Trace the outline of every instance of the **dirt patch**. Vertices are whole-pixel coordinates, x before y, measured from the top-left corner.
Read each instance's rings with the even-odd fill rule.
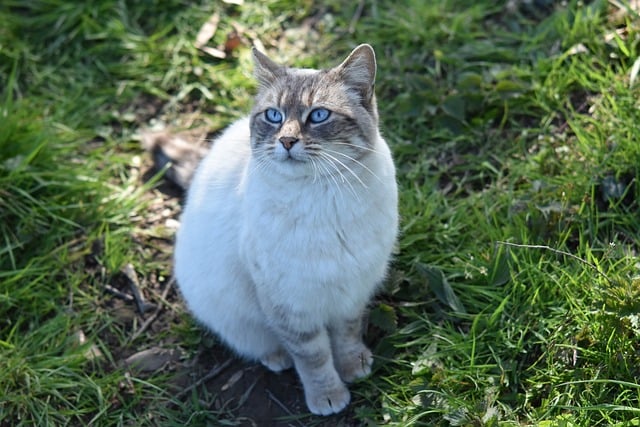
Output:
[[[198,395],[211,397],[207,404],[212,411],[229,414],[224,421],[234,425],[250,427],[255,426],[355,426],[360,424],[350,421],[353,417],[348,408],[344,413],[329,417],[318,417],[309,414],[305,403],[303,390],[294,370],[290,370],[277,374],[270,371],[258,364],[246,362],[235,358],[224,349],[216,348],[210,352],[201,352],[197,355],[198,363],[193,367],[178,373],[174,378],[183,385],[176,384],[177,388],[189,392],[180,399],[189,399],[192,392]],[[200,384],[198,378],[204,378],[211,373],[212,377]],[[194,384],[198,386],[191,389]]]

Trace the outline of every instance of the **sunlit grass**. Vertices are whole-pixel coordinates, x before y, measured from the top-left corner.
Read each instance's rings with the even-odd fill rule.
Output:
[[[640,85],[631,83],[632,68],[640,54],[637,11],[625,10],[627,3],[521,2],[410,1],[401,7],[390,1],[365,2],[362,11],[338,1],[319,6],[307,1],[244,2],[242,7],[220,2],[147,4],[104,0],[80,4],[52,0],[30,2],[4,1],[0,12],[0,425],[204,425],[234,418],[231,410],[212,411],[214,396],[204,391],[178,402],[165,387],[168,374],[139,378],[125,375],[120,359],[148,337],[134,342],[116,314],[106,307],[104,289],[126,263],[133,263],[141,275],[171,275],[167,256],[156,258],[164,249],[144,245],[140,236],[167,238],[167,228],[140,229],[146,210],[148,188],[140,185],[137,130],[154,120],[219,129],[249,111],[253,86],[247,45],[220,61],[203,54],[192,45],[196,32],[212,13],[220,14],[220,27],[211,44],[220,45],[236,23],[246,28],[245,43],[259,38],[273,54],[305,66],[329,66],[360,41],[374,45],[379,61],[377,89],[383,133],[392,146],[398,166],[402,222],[398,250],[385,291],[372,307],[370,337],[377,357],[372,377],[353,386],[355,425],[636,425],[639,421],[640,280],[638,276],[640,128]],[[161,334],[191,354],[197,350],[201,333],[185,318]],[[320,41],[306,42],[304,55],[280,34],[312,16]]]

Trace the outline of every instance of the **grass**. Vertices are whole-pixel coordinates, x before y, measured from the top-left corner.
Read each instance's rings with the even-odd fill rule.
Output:
[[[248,42],[259,38],[275,57],[303,66],[325,66],[336,62],[359,41],[373,44],[379,56],[378,95],[383,130],[396,156],[401,194],[402,234],[386,289],[373,306],[369,336],[378,358],[371,378],[352,387],[354,401],[347,420],[355,425],[556,426],[638,425],[640,421],[640,277],[638,272],[640,147],[639,17],[628,2],[521,2],[409,1],[402,7],[388,0],[365,2],[362,11],[334,0],[319,6],[307,1],[246,2],[240,6],[219,2],[164,2],[153,4],[99,0],[78,5],[59,0],[9,1],[0,6],[0,389],[0,425],[215,425],[234,422],[231,407],[214,408],[214,396],[204,393],[178,400],[170,390],[171,372],[137,375],[122,368],[124,357],[159,342],[184,351],[188,360],[209,343],[176,301],[158,297],[170,277],[171,229],[163,210],[179,211],[177,202],[154,189],[156,181],[143,179],[144,155],[135,137],[139,129],[160,121],[182,128],[204,126],[217,131],[248,111],[253,88]],[[162,328],[129,338],[142,325],[104,288],[123,284],[121,270],[131,262],[156,302],[169,308]],[[199,28],[215,11],[221,19],[211,45],[223,44],[235,21],[244,31],[245,44],[222,60],[206,56],[192,45]],[[314,31],[292,32],[311,17]]]

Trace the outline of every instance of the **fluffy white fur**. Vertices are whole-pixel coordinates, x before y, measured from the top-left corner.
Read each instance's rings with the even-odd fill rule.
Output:
[[[289,368],[294,362],[303,383],[309,409],[316,414],[329,414],[340,410],[349,402],[349,393],[343,383],[370,373],[371,354],[361,342],[359,322],[366,305],[384,277],[397,233],[397,194],[394,165],[388,147],[375,128],[375,140],[366,142],[367,147],[358,159],[342,156],[334,166],[312,167],[308,163],[291,161],[279,143],[267,157],[257,154],[260,150],[252,143],[250,117],[236,122],[221,135],[197,170],[188,195],[176,244],[175,272],[182,293],[193,315],[240,355],[261,362],[274,371]],[[305,150],[300,142],[291,149]]]

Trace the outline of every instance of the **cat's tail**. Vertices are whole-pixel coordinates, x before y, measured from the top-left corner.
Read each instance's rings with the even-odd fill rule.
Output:
[[[208,138],[201,133],[193,132],[189,132],[173,133],[169,131],[145,131],[141,133],[141,141],[143,146],[152,156],[154,167],[158,170],[166,170],[164,177],[184,190],[188,188],[196,169],[198,165],[209,149]]]

